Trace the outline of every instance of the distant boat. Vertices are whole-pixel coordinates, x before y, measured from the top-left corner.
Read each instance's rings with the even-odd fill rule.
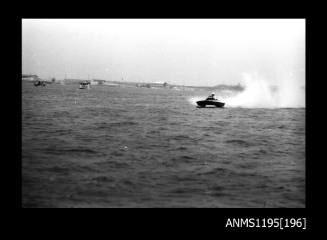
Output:
[[[80,89],[89,89],[90,87],[90,82],[80,82],[79,90]]]
[[[34,84],[34,86],[46,86],[46,83],[43,81],[37,80],[39,81],[35,81]]]

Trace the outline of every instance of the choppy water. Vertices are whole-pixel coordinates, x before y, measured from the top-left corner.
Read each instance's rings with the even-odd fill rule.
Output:
[[[23,82],[22,91],[22,165],[23,207],[305,207],[305,109],[273,109],[213,108],[199,109],[189,103],[188,99],[198,93],[160,89],[126,88],[103,86],[95,86],[88,90],[79,90],[77,85],[62,85],[54,84],[43,87],[34,87],[32,83]]]

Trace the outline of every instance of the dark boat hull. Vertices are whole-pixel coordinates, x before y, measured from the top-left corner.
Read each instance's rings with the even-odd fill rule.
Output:
[[[203,100],[199,101],[196,102],[199,107],[207,107],[205,106],[209,105],[221,108],[224,107],[225,103],[217,101]]]

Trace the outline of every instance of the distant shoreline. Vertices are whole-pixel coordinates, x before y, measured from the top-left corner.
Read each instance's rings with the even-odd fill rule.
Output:
[[[23,75],[22,80],[31,82],[39,80],[49,83],[64,83],[69,85],[74,84],[78,84],[86,81],[91,82],[92,85],[98,85],[121,86],[153,88],[170,88],[194,89],[211,91],[214,90],[226,90],[243,91],[244,87],[239,84],[234,85],[220,84],[213,86],[198,86],[186,85],[170,84],[165,82],[161,83],[145,82],[130,82],[118,81],[98,79],[93,79],[89,80],[85,79],[56,79],[53,81],[39,78],[37,75]]]

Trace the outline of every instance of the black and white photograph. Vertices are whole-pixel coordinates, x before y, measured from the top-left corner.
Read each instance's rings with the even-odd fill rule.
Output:
[[[306,120],[306,18],[227,18],[185,18],[179,19],[147,18],[107,18],[70,19],[62,18],[21,18],[22,57],[21,62],[21,187],[23,208],[306,208]]]

